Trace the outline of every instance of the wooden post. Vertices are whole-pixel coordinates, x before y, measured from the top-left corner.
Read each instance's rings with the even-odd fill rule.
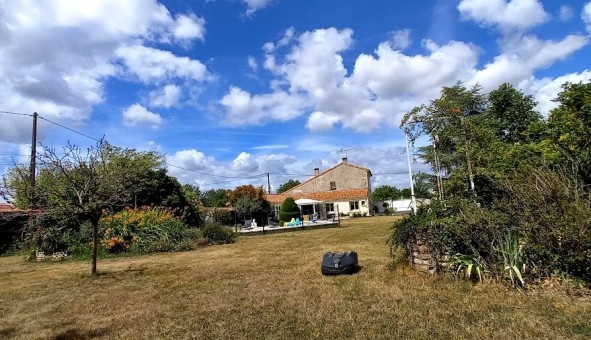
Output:
[[[341,224],[340,222],[340,218],[339,207],[337,203],[337,212],[338,224],[339,228]]]
[[[32,139],[31,147],[30,168],[30,193],[29,210],[29,214],[28,218],[29,228],[33,227],[32,226],[33,218],[33,211],[36,207],[36,159],[37,128],[37,123],[38,113],[34,112],[33,116]]]

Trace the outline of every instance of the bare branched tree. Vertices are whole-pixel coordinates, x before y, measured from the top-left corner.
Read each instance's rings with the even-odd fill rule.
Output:
[[[143,157],[141,153],[130,150],[117,148],[101,140],[94,146],[84,149],[68,143],[59,154],[54,148],[44,147],[38,158],[40,166],[37,187],[35,193],[39,206],[53,216],[76,216],[79,221],[89,221],[93,228],[92,239],[92,265],[91,272],[94,276],[97,272],[97,258],[99,231],[99,221],[104,214],[128,204],[132,201],[133,193],[129,191],[129,184],[138,174],[158,166],[160,161],[157,157]]]

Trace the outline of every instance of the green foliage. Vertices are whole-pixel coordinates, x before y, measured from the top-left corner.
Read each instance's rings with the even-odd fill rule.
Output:
[[[242,216],[249,215],[256,211],[259,211],[262,207],[262,200],[255,197],[247,196],[240,196],[236,201],[234,207],[237,213]]]
[[[187,227],[181,222],[173,217],[171,213],[167,212],[160,208],[141,208],[137,209],[127,209],[116,214],[103,218],[99,224],[104,231],[102,237],[102,246],[110,253],[130,252],[135,253],[142,253],[157,252],[177,250],[176,245],[183,241],[189,236]]]
[[[202,229],[203,238],[204,236],[210,244],[225,244],[234,243],[235,239],[235,236],[233,232],[230,228],[223,226],[217,223],[207,223]]]
[[[165,169],[160,169],[154,170],[150,169],[140,174],[128,185],[127,191],[134,192],[133,206],[158,206],[165,207],[171,211],[174,216],[182,220],[185,224],[193,226],[199,226],[199,203],[198,199],[199,195],[199,189],[189,185],[182,186],[176,178],[167,175]]]
[[[292,197],[288,197],[283,201],[279,214],[279,220],[283,222],[287,222],[291,221],[292,218],[299,218],[300,216],[300,212],[299,208]]]
[[[477,279],[482,283],[485,277],[484,262],[482,258],[469,255],[459,254],[455,254],[450,260],[451,267],[455,270],[455,276],[462,276],[469,280]]]
[[[269,204],[264,199],[265,192],[262,187],[255,187],[251,185],[244,185],[236,187],[233,191],[228,192],[228,198],[230,202],[235,209],[239,216],[245,217],[249,214],[251,217],[265,215],[265,212],[269,211]],[[264,223],[266,221],[257,221],[260,223]]]
[[[509,143],[527,143],[537,138],[534,127],[542,123],[542,116],[537,112],[534,109],[537,104],[532,96],[524,94],[510,85],[505,83],[495,90],[491,91],[488,96],[489,104],[487,114],[495,134],[501,141]]]
[[[454,259],[456,268],[470,275],[477,268],[486,268],[487,276],[508,278],[512,285],[524,285],[525,281],[534,281],[561,273],[591,284],[591,152],[591,82],[575,84],[565,84],[557,99],[559,106],[550,113],[548,124],[534,109],[537,103],[531,98],[506,83],[487,95],[481,94],[478,86],[468,90],[459,83],[452,87],[444,87],[439,98],[411,110],[403,119],[402,125],[414,143],[421,135],[430,137],[431,143],[418,148],[418,155],[431,165],[434,172],[441,175],[443,186],[437,196],[441,200],[426,209],[420,209],[417,216],[408,216],[396,226],[391,239],[393,246],[403,246],[410,252],[410,245],[419,240],[426,243],[437,254],[461,254]]]
[[[499,246],[494,249],[501,254],[502,260],[502,273],[507,277],[508,277],[512,285],[515,286],[518,279],[522,286],[526,286],[522,274],[525,274],[525,263],[523,259],[523,256],[519,238],[513,234],[509,234],[504,237]]]
[[[211,189],[202,193],[200,199],[202,203],[205,207],[225,207],[228,202],[228,191],[224,189]]]
[[[516,174],[503,182],[508,196],[500,208],[508,212],[518,229],[523,245],[523,259],[529,263],[530,270],[540,277],[550,276],[554,272],[563,272],[591,283],[591,196],[587,187],[582,184],[580,178],[575,170],[535,168],[529,169],[521,174]]]
[[[546,144],[549,148],[547,151],[555,162],[566,165],[575,167],[584,184],[591,184],[591,81],[585,84],[581,83],[576,84],[568,83],[564,84],[556,100],[560,105],[550,112],[549,125],[550,142]]]
[[[372,200],[375,201],[385,201],[391,199],[395,200],[399,198],[401,195],[400,190],[395,187],[387,185],[383,185],[375,188],[372,193]]]
[[[20,214],[6,214],[0,213],[0,254],[3,254],[7,252],[19,250],[18,249],[23,240],[23,233],[26,231],[28,218],[26,214],[18,213]]]
[[[219,208],[213,207],[211,208],[203,208],[202,207],[203,211],[202,215],[206,224],[210,222],[217,223],[227,226],[231,226],[235,224],[236,220],[235,213],[227,208]]]
[[[277,188],[277,194],[283,193],[284,192],[302,183],[299,182],[301,181],[289,179],[286,183],[285,183],[281,185]]]

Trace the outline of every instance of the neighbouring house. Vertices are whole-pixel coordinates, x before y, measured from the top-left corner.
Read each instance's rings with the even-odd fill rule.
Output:
[[[13,213],[11,214],[18,213],[22,213],[23,211],[16,208],[10,204],[6,202],[0,202],[0,213]]]
[[[337,213],[348,215],[356,213],[368,215],[372,215],[371,188],[370,180],[372,175],[370,169],[349,163],[346,157],[340,163],[321,173],[318,168],[314,169],[313,177],[281,194],[272,194],[264,196],[266,200],[271,205],[277,215],[283,202],[288,196],[295,199],[304,217],[315,214],[320,219],[332,219]]]
[[[378,210],[378,213],[384,213],[386,209],[394,209],[395,212],[400,213],[408,213],[412,211],[412,199],[407,199],[402,198],[396,200],[392,199],[388,200],[376,201],[373,202],[374,206],[376,206]],[[430,199],[417,198],[416,201],[417,207],[421,207],[423,205],[427,205],[431,203]],[[383,206],[385,202],[386,206]]]

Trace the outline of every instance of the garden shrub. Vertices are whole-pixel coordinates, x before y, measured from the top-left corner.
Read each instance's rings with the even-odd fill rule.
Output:
[[[168,212],[160,208],[144,208],[135,209],[128,209],[102,219],[100,223],[103,234],[102,245],[109,253],[116,253],[128,251],[138,253],[162,252],[167,251],[180,250],[179,245],[183,241],[190,238],[190,234],[186,225],[176,219]]]
[[[26,230],[28,218],[27,214],[0,214],[0,254],[17,250],[21,245],[23,241],[22,233]]]
[[[279,214],[279,220],[285,222],[289,222],[293,218],[299,218],[300,216],[300,212],[299,208],[292,197],[288,197],[283,201]]]
[[[222,208],[214,207],[203,207],[202,210],[203,224],[211,222],[217,223],[228,226],[231,226],[235,224],[235,212]]]
[[[477,260],[486,270],[487,276],[501,278],[507,276],[507,239],[518,239],[519,246],[512,252],[520,256],[520,265],[525,264],[526,272],[521,274],[531,282],[546,278],[556,274],[569,276],[591,284],[591,196],[572,174],[559,170],[535,169],[509,177],[504,184],[504,196],[485,206],[478,205],[471,199],[449,199],[444,206],[436,201],[419,209],[417,215],[411,214],[395,224],[390,241],[393,248],[398,247],[405,249],[406,255],[411,256],[411,245],[420,240],[426,244],[434,255],[451,254],[458,254]]]
[[[530,266],[541,276],[548,276],[556,272],[565,273],[591,283],[591,194],[588,188],[581,183],[576,173],[562,169],[551,170],[547,169],[533,169],[522,174],[518,174],[504,183],[508,194],[504,208],[514,212],[513,217],[518,226],[523,244],[525,258]]]
[[[202,232],[203,237],[206,238],[209,244],[226,244],[233,243],[235,239],[235,236],[232,230],[218,223],[208,223],[203,227]]]

